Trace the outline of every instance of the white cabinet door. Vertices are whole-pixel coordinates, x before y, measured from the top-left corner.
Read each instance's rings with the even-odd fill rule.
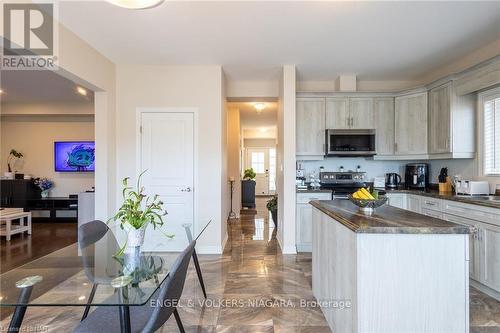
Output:
[[[407,209],[413,212],[420,213],[421,213],[421,200],[420,196],[410,194],[410,195],[407,196]]]
[[[296,223],[297,223],[296,234],[296,239],[297,251],[302,252],[309,252],[307,246],[311,246],[312,242],[312,206],[309,204],[297,204]]]
[[[481,261],[480,252],[480,245],[478,233],[479,228],[477,224],[470,220],[460,217],[445,213],[442,218],[447,221],[476,228],[476,232],[469,235],[469,274],[471,278],[477,281],[480,281],[480,259]]]
[[[326,129],[348,129],[350,123],[349,102],[349,98],[326,98]]]
[[[429,91],[429,154],[438,153],[447,153],[451,152],[450,140],[451,136],[451,83],[447,83],[447,84],[440,86]]]
[[[319,200],[331,200],[333,195],[329,192],[321,192],[317,193],[297,193],[296,198],[296,248],[298,252],[312,252],[312,237],[313,229],[312,225],[313,215],[313,207],[309,203],[310,201]]]
[[[324,145],[325,135],[325,98],[299,98],[296,102],[296,154],[299,155],[318,156],[323,157],[325,153]]]
[[[385,195],[388,197],[388,204],[391,206],[402,209],[406,209],[406,200],[407,202],[406,194],[402,193],[389,193]]]
[[[480,224],[480,230],[479,235],[481,250],[483,256],[482,263],[483,277],[482,282],[489,287],[497,291],[500,291],[500,227],[487,224]]]
[[[373,102],[373,98],[349,98],[350,128],[355,129],[372,129],[376,128],[374,119]]]
[[[428,149],[427,136],[427,93],[421,93],[412,95],[396,97],[395,102],[395,155],[413,155],[426,154]]]
[[[394,123],[395,119],[394,108],[394,98],[374,98],[374,111],[376,127],[376,146],[377,155],[394,155]]]

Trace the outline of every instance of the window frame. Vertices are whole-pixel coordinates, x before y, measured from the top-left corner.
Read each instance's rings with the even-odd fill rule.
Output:
[[[485,113],[484,106],[485,102],[492,99],[500,98],[500,86],[492,89],[487,90],[478,94],[478,127],[477,125],[478,133],[478,170],[479,176],[491,178],[500,178],[500,173],[486,173],[485,166],[485,146],[484,148],[485,140],[484,113]]]

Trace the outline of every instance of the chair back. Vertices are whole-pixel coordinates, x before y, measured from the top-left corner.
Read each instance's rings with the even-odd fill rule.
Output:
[[[115,260],[106,263],[106,268],[104,271],[100,271],[96,276],[95,265],[96,248],[95,246],[97,242],[101,241],[106,252],[111,255],[118,252],[119,246],[113,234],[105,222],[99,220],[95,220],[81,225],[78,229],[78,245],[80,250],[83,267],[88,279],[93,283],[107,283],[111,279],[119,275],[119,264]]]
[[[80,249],[84,249],[90,245],[94,244],[102,238],[108,232],[109,228],[103,221],[97,220],[85,223],[78,228],[78,241]]]
[[[176,260],[171,269],[168,276],[159,291],[156,306],[153,310],[150,318],[142,332],[156,332],[167,321],[175,309],[175,305],[179,300],[182,294],[183,289],[187,274],[189,263],[193,253],[196,241],[192,241],[184,251],[179,256]]]

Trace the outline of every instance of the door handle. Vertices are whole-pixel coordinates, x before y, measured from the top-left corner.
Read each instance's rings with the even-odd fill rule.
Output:
[[[180,190],[183,192],[191,192],[191,188],[189,187],[185,187],[187,188]]]

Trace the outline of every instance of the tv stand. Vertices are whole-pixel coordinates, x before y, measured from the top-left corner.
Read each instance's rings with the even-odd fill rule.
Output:
[[[50,221],[53,222],[77,222],[78,218],[78,198],[60,197],[49,197],[47,198],[40,198],[36,199],[28,200],[28,205],[27,210],[32,212],[37,211],[49,211],[50,215],[47,217],[33,217],[33,221],[38,222]]]
[[[1,179],[0,183],[1,187],[0,192],[0,207],[7,208],[22,208],[25,212],[48,211],[48,216],[40,217],[33,216],[33,222],[72,222],[76,223],[78,218],[78,197],[57,197],[41,198],[41,192],[39,188],[35,186],[32,180]]]

